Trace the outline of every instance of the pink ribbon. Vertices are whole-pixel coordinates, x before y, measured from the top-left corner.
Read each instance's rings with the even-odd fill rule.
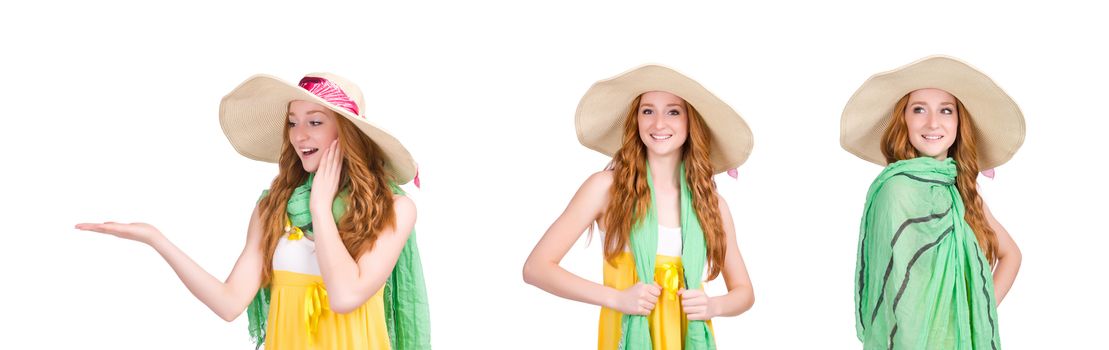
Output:
[[[734,179],[738,179],[738,172],[737,168],[732,168],[727,170],[727,174]]]
[[[992,179],[994,179],[995,175],[995,170],[991,168],[992,169],[988,169],[981,171],[981,174],[986,177]]]
[[[361,116],[357,104],[349,98],[347,94],[342,89],[332,82],[326,79],[318,77],[305,77],[300,80],[298,85],[313,94],[333,105],[347,110],[357,115]]]

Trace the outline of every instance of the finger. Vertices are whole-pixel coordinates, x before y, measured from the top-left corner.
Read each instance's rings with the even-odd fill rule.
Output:
[[[682,309],[684,310],[687,315],[694,314],[699,314],[703,313],[707,309],[701,306],[695,306],[687,307],[683,305]]]
[[[662,288],[658,284],[654,283],[651,284],[646,286],[647,291],[652,295],[656,297],[658,297],[661,293]]]
[[[643,305],[650,305],[652,309],[653,308],[657,302],[658,299],[653,297],[649,297],[645,298],[641,298],[640,300],[640,304]]]
[[[337,139],[332,141],[331,145],[329,147],[328,159],[329,163],[328,163],[331,168],[331,170],[334,170],[335,160],[336,162],[337,146],[338,141]]]
[[[640,304],[640,307],[648,311],[652,310],[655,308],[655,304],[652,302],[641,300],[639,304]]]

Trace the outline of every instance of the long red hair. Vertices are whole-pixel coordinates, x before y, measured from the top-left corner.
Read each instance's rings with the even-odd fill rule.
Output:
[[[356,259],[361,253],[371,249],[379,234],[386,229],[395,228],[395,217],[391,187],[385,171],[385,157],[380,148],[345,117],[331,113],[338,127],[338,143],[343,156],[339,190],[345,190],[347,208],[337,225],[341,239],[351,256]],[[279,172],[271,184],[269,195],[262,199],[259,204],[263,231],[262,250],[264,258],[263,273],[263,285],[268,285],[273,275],[272,260],[279,238],[283,235],[286,217],[286,204],[294,189],[303,183],[309,177],[289,140],[288,127],[283,133],[283,145],[278,164]]]
[[[977,149],[973,123],[971,115],[962,103],[956,99],[956,108],[958,116],[957,136],[955,141],[948,151],[948,156],[954,158],[957,168],[956,185],[966,208],[964,218],[974,232],[979,245],[991,265],[997,261],[998,240],[995,233],[986,220],[982,200],[977,189],[977,178],[979,171]],[[908,129],[905,119],[905,111],[909,101],[909,95],[905,94],[896,104],[889,122],[882,137],[882,151],[888,163],[892,163],[901,160],[916,158],[920,156],[909,140]]]
[[[622,252],[629,243],[631,231],[634,225],[646,215],[651,199],[646,174],[646,146],[640,139],[638,131],[638,114],[641,97],[636,97],[631,103],[625,119],[622,146],[613,158],[611,166],[614,180],[609,192],[611,198],[603,218],[605,226],[604,253],[606,259],[610,264]],[[711,138],[707,127],[700,115],[692,106],[683,100],[689,120],[689,134],[682,150],[682,158],[685,165],[686,179],[692,195],[694,210],[704,233],[709,280],[714,279],[721,273],[726,252],[726,240],[721,219],[712,164],[709,157]]]

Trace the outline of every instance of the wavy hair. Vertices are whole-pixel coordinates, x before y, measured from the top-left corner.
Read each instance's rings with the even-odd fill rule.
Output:
[[[632,101],[625,119],[622,145],[615,155],[610,166],[614,180],[609,192],[611,198],[603,217],[605,232],[603,244],[605,259],[611,264],[618,255],[622,253],[629,243],[632,229],[648,213],[651,197],[646,174],[646,146],[640,139],[638,129],[638,115],[641,95]],[[711,139],[707,125],[693,106],[683,100],[689,120],[688,137],[682,148],[682,159],[685,165],[686,177],[692,196],[696,216],[704,233],[709,280],[714,279],[721,273],[727,247],[713,174],[713,167],[710,159]]]

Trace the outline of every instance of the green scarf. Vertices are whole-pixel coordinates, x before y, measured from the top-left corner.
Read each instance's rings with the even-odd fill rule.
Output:
[[[951,157],[941,162],[928,156],[894,163],[885,168],[869,189],[861,225],[856,274],[855,312],[857,335],[867,349],[1000,349],[991,271],[972,231],[964,219],[965,208],[955,185],[956,166]]]
[[[384,287],[384,312],[392,349],[404,350],[413,349],[430,349],[430,321],[428,303],[420,256],[416,241],[416,233],[413,229]],[[311,214],[309,208],[310,191],[314,173],[310,173],[308,179],[294,190],[288,201],[286,210],[289,218],[293,225],[301,228],[307,236],[312,237]],[[269,286],[262,286],[247,309],[249,324],[249,332],[258,349],[264,345],[266,324],[271,296]],[[345,198],[348,192],[344,190],[337,195],[332,206],[333,216],[337,223],[346,210]],[[390,183],[393,194],[404,195],[404,191],[394,184]],[[262,197],[269,193],[265,190]]]
[[[703,232],[692,204],[692,195],[688,186],[683,162],[679,167],[680,205],[680,214],[682,241],[683,245],[681,259],[684,270],[683,277],[686,289],[697,289],[701,288],[706,259],[706,249]],[[647,181],[651,194],[651,202],[645,217],[637,221],[630,235],[630,246],[639,282],[650,283],[655,280],[654,275],[658,241],[658,219],[652,173],[647,165]],[[622,331],[621,340],[618,348],[622,350],[651,350],[652,344],[647,316],[624,314],[622,318]],[[692,350],[715,349],[714,339],[706,323],[699,320],[689,320],[683,349]]]

